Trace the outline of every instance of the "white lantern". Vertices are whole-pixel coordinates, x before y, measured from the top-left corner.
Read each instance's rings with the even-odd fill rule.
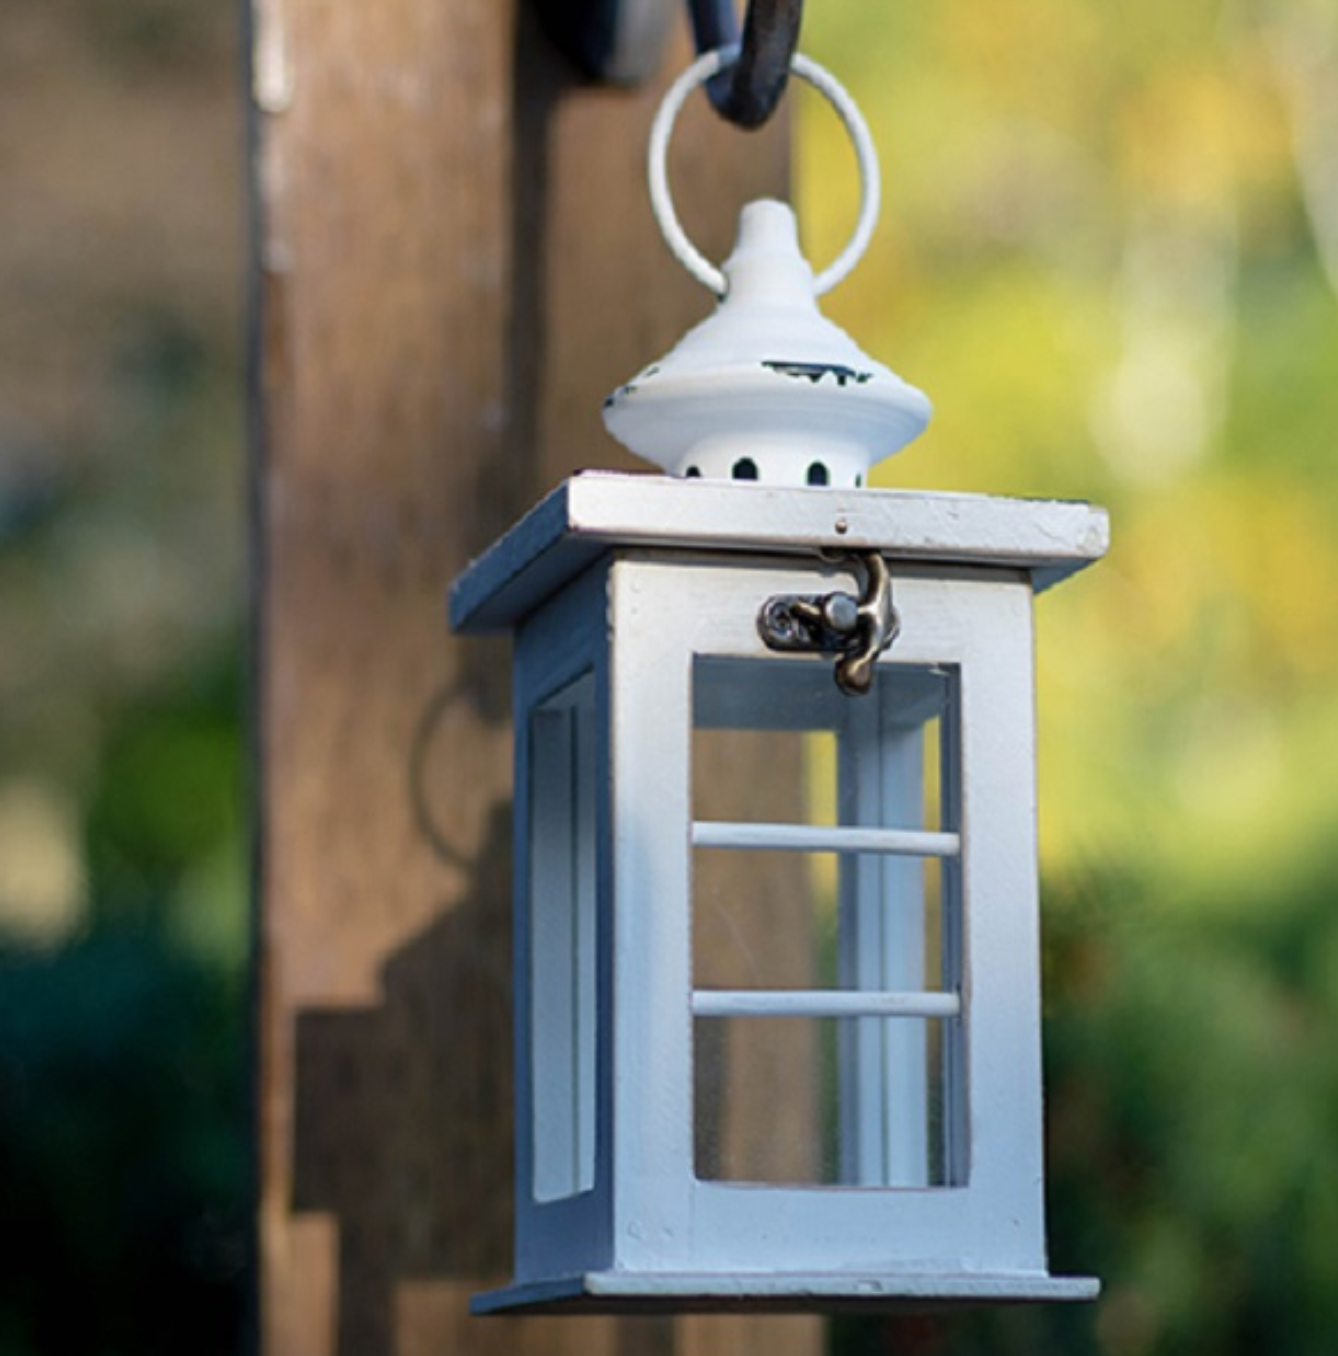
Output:
[[[584,474],[564,483],[465,572],[452,591],[452,624],[462,632],[514,631],[515,794],[516,1251],[514,1284],[475,1300],[475,1312],[821,1307],[1092,1298],[1098,1282],[1048,1274],[1044,1230],[1032,596],[1105,552],[1107,517],[1089,505],[863,489],[866,466],[922,427],[929,404],[818,317],[786,209],[770,203],[747,209],[722,308],[673,353],[612,398],[608,422],[628,442],[692,478]],[[792,938],[798,966],[767,974],[693,946],[714,863],[729,858],[806,873],[832,933],[816,950],[810,928]],[[828,803],[798,822],[769,822],[748,798],[722,808],[693,772],[693,747],[729,735],[803,742]],[[754,1136],[727,1131],[739,1102],[717,1057],[727,1048],[780,1050],[794,1068]],[[806,1142],[769,1152],[784,1125]]]

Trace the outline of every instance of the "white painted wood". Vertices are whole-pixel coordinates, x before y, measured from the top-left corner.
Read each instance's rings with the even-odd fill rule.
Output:
[[[778,491],[779,525],[767,528],[747,490],[601,478],[571,482],[473,569],[455,598],[458,615],[479,629],[525,612],[517,643],[517,1285],[481,1305],[709,1304],[712,1297],[764,1306],[865,1299],[1090,1297],[1096,1283],[1049,1278],[1044,1246],[1031,611],[1032,586],[1057,570],[1076,568],[1104,548],[1104,515],[1080,505],[1032,506],[916,495],[873,503],[859,530],[881,521],[903,631],[880,665],[875,697],[849,700],[834,689],[828,661],[766,652],[754,621],[764,597],[856,586],[846,569],[802,555],[823,537],[813,523],[839,503],[836,492]],[[693,1175],[693,1016],[849,1018],[884,1032],[848,1053],[849,1185],[832,1187],[700,1181]],[[694,991],[691,964],[691,863],[694,846],[838,853],[847,864],[840,908],[844,952],[836,991]],[[841,750],[839,825],[692,823],[689,759],[693,718],[711,728],[834,732]],[[529,734],[532,714],[585,674],[594,759],[577,743],[568,764],[544,744],[571,734]],[[944,1172],[932,1177],[924,1071],[930,1022],[943,1033]],[[923,873],[941,873],[944,917],[939,974],[926,968]],[[939,715],[940,822],[924,821],[924,725]],[[545,760],[576,809],[545,803],[528,785]],[[548,949],[588,949],[594,925],[593,966],[541,971]],[[731,509],[767,546],[758,557],[725,540]],[[551,1115],[559,1118],[551,1181],[538,1146]],[[546,1061],[547,1023],[566,1035],[568,1057]],[[801,551],[777,541],[785,523],[808,523]],[[615,521],[635,525],[629,543],[611,549]],[[593,982],[595,1040],[583,1036]],[[577,1108],[594,1105],[593,1141]]]
[[[736,1017],[877,1018],[942,1018],[958,1016],[961,1010],[960,998],[956,993],[909,992],[762,990],[696,990],[692,996],[693,1016],[719,1018]],[[880,1179],[872,1185],[882,1185],[885,1179]]]
[[[539,1284],[515,1286],[478,1296],[470,1304],[475,1314],[510,1311],[633,1314],[669,1312],[686,1308],[711,1312],[800,1312],[818,1307],[852,1312],[899,1310],[916,1313],[937,1305],[1027,1301],[1066,1302],[1094,1300],[1101,1292],[1098,1280],[1029,1273],[992,1274],[964,1271],[953,1273],[896,1272],[768,1273],[744,1272],[639,1275],[617,1272],[567,1276]]]
[[[601,623],[603,581],[597,573],[579,581],[522,627],[517,637],[513,686],[516,739],[514,914],[514,1014],[516,1105],[516,1275],[518,1280],[606,1266],[612,1259],[612,1178],[608,1145],[611,1107],[608,922],[611,894],[608,867],[608,742],[600,713],[607,708],[607,634]],[[590,798],[589,814],[560,815],[554,803],[535,805],[536,759],[533,715],[549,702],[572,715],[581,709],[592,718],[592,753],[567,762],[589,768],[553,791],[560,800],[565,785],[580,803]],[[564,866],[557,870],[542,845],[546,835],[560,829],[552,844]],[[593,686],[588,702],[578,682]],[[536,823],[542,826],[538,836],[524,830]],[[589,906],[593,867],[593,916]],[[586,1025],[593,1014],[593,1041]]]
[[[920,857],[948,857],[958,855],[961,840],[958,834],[905,829],[762,823],[735,823],[699,821],[693,823],[692,840],[694,846],[710,848],[758,849],[816,852],[861,853]]]
[[[931,1161],[929,1081],[943,1072],[928,1069],[929,1034],[924,1024],[860,1024],[842,1030],[842,1054],[848,1070],[841,1080],[843,1179],[864,1186],[929,1186],[935,1175]],[[839,746],[839,792],[843,822],[920,826],[924,812],[924,721],[942,712],[944,678],[919,672],[896,685],[885,668],[868,700],[849,704]],[[926,982],[925,872],[919,862],[856,858],[843,863],[840,897],[839,974],[845,987],[866,990],[921,988]],[[957,856],[961,836],[905,829],[899,831],[951,843]],[[944,987],[956,990],[961,977],[954,973],[942,977]]]
[[[996,719],[1018,720],[1013,693],[1030,687],[1030,590],[1023,580],[897,579],[904,632],[884,664],[957,670],[987,708],[1000,696],[1000,714],[978,711],[979,731],[963,720],[964,787],[975,770],[988,793],[968,797],[961,830],[964,873],[980,882],[984,908],[965,909],[963,1001],[970,1057],[959,1069],[972,1134],[959,1188],[848,1191],[701,1182],[691,1178],[689,1125],[691,1050],[687,920],[690,843],[684,739],[674,732],[687,717],[692,654],[779,662],[762,649],[753,621],[759,597],[773,591],[806,591],[814,586],[810,570],[676,557],[667,562],[631,552],[614,566],[615,714],[619,798],[633,831],[619,830],[619,963],[638,968],[620,989],[637,1020],[618,1024],[628,1064],[656,1071],[618,1155],[631,1180],[616,1247],[632,1269],[733,1269],[741,1256],[760,1268],[823,1269],[838,1255],[849,1264],[1044,1272],[1037,1068],[1027,1048],[1039,1038],[1029,996],[1018,1003],[993,977],[994,966],[1034,988],[1036,887],[1017,857],[1034,852],[1034,838],[1024,829],[1016,846],[992,826],[1001,800],[1034,811],[1033,765],[993,729]]]
[[[946,1028],[943,1044],[943,1071],[942,1141],[944,1179],[948,1184],[968,1181],[970,1158],[967,1048],[971,1022],[961,1021]],[[945,831],[963,832],[961,671],[957,668],[947,673],[949,697],[940,712],[940,824]],[[941,979],[959,988],[966,982],[965,945],[968,902],[963,889],[963,859],[961,853],[955,858],[943,860],[940,867]],[[1036,910],[1039,900],[1013,903],[1013,908]]]
[[[700,587],[668,603],[664,571],[621,558],[611,568],[607,617],[613,638],[611,730],[612,744],[615,900],[614,943],[615,1063],[615,1256],[618,1267],[655,1272],[690,1265],[696,1231],[692,1194],[694,1178],[692,1120],[690,816],[691,643],[683,612],[692,606]]]
[[[1044,1255],[1039,923],[1032,616],[1025,589],[999,589],[975,595],[961,613],[976,660],[962,663],[958,720],[960,796],[964,849],[960,864],[964,919],[961,938],[963,998],[973,1012],[965,1038],[966,1094],[964,1149],[971,1186],[999,1207],[999,1230],[1011,1229],[1040,1259]],[[1021,1181],[1034,1185],[1025,1193],[1017,1189]]]
[[[458,631],[489,631],[512,625],[601,555],[615,547],[648,546],[663,549],[698,549],[727,553],[804,555],[843,550],[879,549],[892,560],[1025,570],[1038,592],[1104,555],[1110,541],[1106,511],[1084,503],[1008,499],[917,491],[814,489],[682,480],[671,477],[590,472],[565,481],[457,579],[451,591],[451,625]]]

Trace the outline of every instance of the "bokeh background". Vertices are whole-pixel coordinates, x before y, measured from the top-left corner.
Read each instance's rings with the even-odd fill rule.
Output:
[[[216,0],[6,0],[0,15],[0,1354],[21,1356],[237,1351],[247,1262],[247,910],[242,836],[241,649],[244,545],[244,413],[241,375],[244,159],[239,8]]]
[[[1108,561],[1041,600],[1039,637],[1051,1242],[1054,1269],[1105,1277],[1100,1305],[833,1326],[838,1353],[1328,1354],[1338,1332],[1338,137],[1338,11],[1329,0],[808,0],[804,47],[848,83],[873,125],[886,175],[883,227],[860,271],[828,300],[831,315],[936,401],[932,431],[884,469],[882,483],[1095,500],[1111,508],[1115,543]],[[239,8],[214,0],[7,0],[0,26],[0,1354],[236,1352],[248,1302],[249,1119],[242,654],[244,591],[244,116]],[[854,168],[835,119],[798,95],[797,192],[812,256],[834,255],[855,210]]]
[[[885,483],[1097,500],[1112,510],[1114,548],[1105,563],[1043,598],[1038,605],[1051,1241],[1052,1265],[1104,1276],[1106,1297],[1091,1311],[1037,1310],[942,1326],[927,1351],[1319,1354],[1338,1342],[1338,460],[1338,8],[1324,0],[1128,0],[955,0],[877,5],[811,0],[805,45],[850,82],[875,129],[887,182],[882,234],[854,282],[832,296],[830,312],[937,401],[927,437],[885,468]],[[834,250],[853,210],[851,178],[836,119],[812,114],[800,123],[800,194],[817,256]]]

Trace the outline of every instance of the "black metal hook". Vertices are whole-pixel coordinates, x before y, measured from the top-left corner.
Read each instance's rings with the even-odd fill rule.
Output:
[[[749,0],[741,37],[733,0],[688,0],[695,44],[699,53],[736,45],[740,47],[739,60],[708,83],[707,91],[713,107],[725,119],[750,130],[761,126],[772,116],[786,88],[792,59],[797,47],[802,19],[803,0]]]
[[[707,93],[714,108],[725,119],[747,129],[758,128],[772,116],[786,88],[791,60],[797,47],[802,16],[802,0],[750,0],[741,30],[736,11],[736,0],[687,0],[697,53],[739,47],[738,59],[708,82]],[[658,69],[673,14],[680,0],[530,0],[549,36],[588,77],[622,85],[639,85]]]

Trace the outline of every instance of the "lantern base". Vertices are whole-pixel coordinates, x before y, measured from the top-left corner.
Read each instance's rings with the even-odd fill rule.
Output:
[[[516,1285],[474,1296],[469,1307],[475,1316],[518,1313],[638,1315],[668,1313],[910,1311],[989,1304],[1094,1300],[1100,1293],[1100,1280],[1088,1277],[1057,1277],[1036,1274],[928,1273],[860,1274],[719,1273],[701,1274],[605,1271]]]

